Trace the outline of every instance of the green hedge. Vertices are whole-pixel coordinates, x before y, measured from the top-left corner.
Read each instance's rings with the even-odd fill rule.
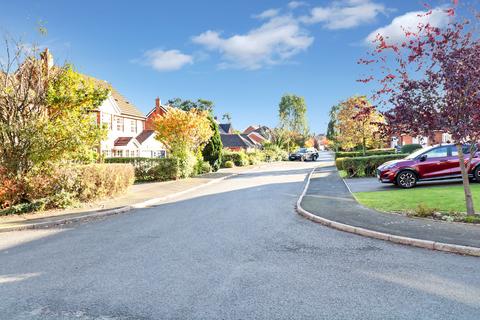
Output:
[[[394,148],[390,148],[388,149],[376,149],[366,150],[366,156],[381,155],[395,154],[395,152],[396,152]],[[335,158],[359,157],[363,157],[363,152],[361,151],[348,151],[350,152],[345,151],[335,152]]]
[[[376,170],[379,166],[388,161],[400,159],[405,158],[408,154],[392,154],[390,155],[377,155],[362,157],[340,158],[336,159],[336,165],[339,170],[344,170],[347,174],[348,177],[353,177],[376,176]]]
[[[223,165],[221,166],[225,167],[225,163],[228,161],[232,161],[235,165],[236,166],[246,166],[250,164],[250,162],[247,154],[243,151],[234,152],[230,151],[224,151],[222,159]]]
[[[422,148],[422,145],[418,144],[407,144],[401,147],[401,153],[411,154],[412,153],[417,150]]]
[[[179,179],[182,175],[179,160],[175,158],[144,158],[139,157],[135,158],[109,158],[105,159],[105,163],[128,163],[132,164],[135,170],[135,180],[140,182],[155,181],[166,181]]]

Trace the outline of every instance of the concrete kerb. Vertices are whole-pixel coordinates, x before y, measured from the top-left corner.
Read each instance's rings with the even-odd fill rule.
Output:
[[[188,193],[227,179],[255,169],[260,169],[267,165],[259,165],[261,166],[253,167],[241,172],[231,174],[224,177],[218,178],[203,184],[162,197],[154,198],[134,204],[118,208],[99,211],[95,211],[77,216],[76,217],[60,218],[56,220],[22,225],[3,228],[0,229],[0,232],[7,232],[16,231],[46,228],[71,223],[86,221],[92,219],[105,217],[128,212],[135,209],[147,208],[148,207],[153,206],[159,203]]]
[[[308,174],[304,189],[296,203],[296,209],[298,214],[310,220],[338,230],[376,239],[388,241],[399,244],[407,245],[434,250],[460,254],[474,256],[480,256],[480,248],[437,242],[426,240],[400,236],[348,225],[320,217],[313,214],[302,208],[301,203],[309,187],[311,178],[316,168],[315,168]]]

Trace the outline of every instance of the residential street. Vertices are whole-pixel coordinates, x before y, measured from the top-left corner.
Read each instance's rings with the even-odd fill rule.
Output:
[[[306,220],[295,212],[294,205],[302,191],[307,173],[316,166],[326,165],[324,154],[318,162],[279,163],[224,180],[152,208],[137,210],[102,220],[51,229],[0,233],[0,319],[288,319],[477,319],[480,311],[480,259],[399,245],[340,232]]]

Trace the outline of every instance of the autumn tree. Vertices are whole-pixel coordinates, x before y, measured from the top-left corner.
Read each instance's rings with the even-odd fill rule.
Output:
[[[471,157],[464,157],[464,144],[471,144],[471,152],[480,138],[480,128],[478,124],[480,120],[480,40],[471,25],[478,24],[479,15],[474,16],[473,21],[456,17],[456,7],[442,9],[444,14],[452,20],[444,27],[436,27],[429,24],[419,24],[415,30],[406,30],[402,41],[392,41],[379,33],[374,43],[376,48],[369,54],[368,59],[361,59],[360,63],[377,67],[379,75],[372,75],[363,81],[378,81],[378,88],[374,94],[385,109],[384,113],[391,131],[432,137],[436,130],[443,130],[450,134],[458,152],[460,169],[463,179],[467,212],[470,216],[475,213],[468,175],[471,163]],[[480,175],[480,168],[476,168],[475,175]],[[424,16],[430,15],[433,10],[429,10]]]
[[[211,123],[208,118],[209,113],[205,111],[193,109],[186,111],[172,107],[165,115],[157,117],[154,122],[154,126],[156,133],[156,138],[166,146],[172,156],[176,158],[180,161],[181,177],[187,177],[191,175],[196,161],[196,154],[201,153],[202,149],[214,133],[211,127]]]
[[[336,116],[336,122],[335,131],[337,132],[336,139],[342,148],[346,150],[350,150],[360,145],[365,156],[366,148],[375,147],[381,145],[381,140],[379,126],[384,121],[382,116],[370,103],[365,96],[354,96],[339,104]]]
[[[0,167],[3,167],[4,174],[14,180],[21,181],[35,168],[46,164],[68,159],[77,161],[87,159],[105,136],[107,131],[97,125],[94,111],[108,95],[108,89],[99,87],[93,82],[75,71],[71,65],[53,66],[53,59],[47,49],[42,53],[35,47],[26,46],[8,38],[5,42],[6,52],[0,60]]]

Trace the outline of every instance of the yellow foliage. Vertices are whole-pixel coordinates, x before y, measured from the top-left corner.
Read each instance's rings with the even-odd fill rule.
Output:
[[[172,153],[185,152],[191,151],[195,152],[206,143],[207,143],[213,134],[207,112],[194,109],[188,111],[184,111],[176,108],[171,108],[165,115],[157,117],[155,120],[155,127],[157,139],[167,146]]]
[[[364,146],[365,148],[376,147],[382,144],[382,141],[379,132],[379,123],[383,123],[385,122],[384,118],[377,110],[373,109],[370,103],[365,96],[354,96],[341,103],[337,116],[337,122],[336,129],[338,133],[337,141],[344,150],[350,150],[357,146]],[[372,108],[372,112],[368,112],[368,108]]]

